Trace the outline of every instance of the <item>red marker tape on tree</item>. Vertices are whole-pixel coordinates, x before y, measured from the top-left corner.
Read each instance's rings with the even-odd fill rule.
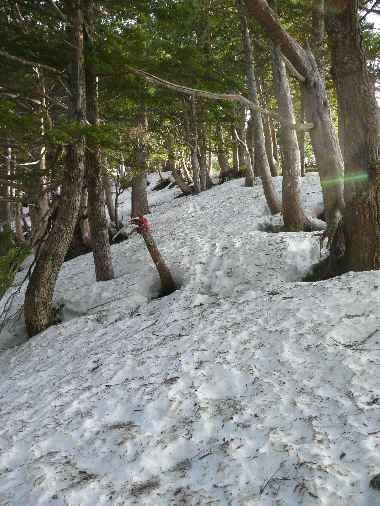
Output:
[[[147,219],[143,216],[139,216],[137,222],[139,228],[143,231],[148,231],[149,229],[149,223]]]

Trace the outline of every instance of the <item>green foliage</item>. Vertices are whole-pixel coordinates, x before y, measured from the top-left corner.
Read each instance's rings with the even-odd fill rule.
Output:
[[[374,489],[376,490],[380,490],[380,474],[376,474],[370,481],[369,486]]]
[[[6,228],[0,232],[0,299],[11,285],[15,276],[24,260],[31,252],[30,247],[14,245],[11,229]]]

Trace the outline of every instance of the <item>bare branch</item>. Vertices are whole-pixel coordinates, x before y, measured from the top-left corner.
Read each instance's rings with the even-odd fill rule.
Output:
[[[313,129],[313,124],[309,123],[290,123],[277,113],[273,111],[270,111],[257,105],[242,95],[236,94],[215,93],[192,88],[167,81],[142,70],[127,66],[128,71],[134,74],[142,77],[146,80],[154,84],[194,97],[199,97],[222,101],[238,102],[251,109],[257,110],[261,113],[271,117],[277,120],[285,127],[297,130],[303,130],[307,131]]]
[[[5,57],[6,58],[28,66],[44,68],[45,69],[55,73],[62,74],[63,72],[53,67],[41,63],[35,62],[22,58],[12,55],[5,51],[0,49],[0,55]]]

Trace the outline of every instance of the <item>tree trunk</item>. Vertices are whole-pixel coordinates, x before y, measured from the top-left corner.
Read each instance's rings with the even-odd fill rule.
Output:
[[[279,161],[278,146],[276,129],[272,118],[269,118],[270,131],[271,135],[272,145],[273,156],[278,168]]]
[[[272,177],[275,177],[279,175],[278,170],[278,166],[277,162],[274,157],[273,153],[272,136],[270,127],[269,118],[264,116],[263,123],[265,142],[266,151]]]
[[[107,161],[104,157],[103,162],[102,183],[104,191],[106,205],[110,221],[114,223],[117,228],[115,208],[113,194],[113,190],[112,192],[113,186],[112,179],[107,170]]]
[[[146,214],[150,213],[147,197],[147,182],[146,175],[145,171],[142,171],[133,177],[132,182],[132,189],[131,200],[132,204],[131,211],[131,217],[135,217],[142,216]],[[136,152],[136,160],[140,167],[142,167],[141,163],[143,162],[143,154]]]
[[[86,174],[88,197],[88,217],[89,221],[96,276],[96,281],[105,281],[113,279],[114,275],[108,229],[102,180],[102,175],[101,152],[100,147],[95,141],[88,139],[85,159],[86,165]],[[95,53],[94,48],[95,26],[94,7],[93,0],[85,0],[85,24],[86,22],[85,55],[86,99],[87,120],[93,125],[99,125],[98,97],[97,88],[97,81],[95,65]]]
[[[339,137],[345,164],[345,183],[344,192],[346,204],[342,230],[344,237],[344,249],[340,260],[341,270],[367,270],[380,268],[380,116],[375,94],[374,79],[369,73],[365,56],[363,52],[358,14],[359,3],[355,0],[349,0],[343,3],[336,0],[327,0],[326,24],[332,63],[332,72],[337,94],[339,126]]]
[[[190,141],[191,161],[192,173],[194,188],[195,193],[199,193],[202,191],[201,170],[200,164],[198,156],[198,124],[196,101],[195,97],[191,97],[190,106],[191,111],[189,125]],[[206,180],[204,178],[204,189],[206,185]]]
[[[136,173],[132,180],[131,209],[131,217],[138,217],[150,213],[147,195],[147,181],[146,177],[147,163],[147,153],[146,136],[148,125],[146,113],[143,113],[138,120],[138,132],[134,147],[134,157],[136,168]]]
[[[245,186],[249,187],[253,187],[255,178],[254,157],[254,137],[252,119],[251,117],[248,121],[247,130],[247,147],[248,149],[250,166],[245,178]]]
[[[254,161],[255,173],[261,177],[266,200],[271,213],[274,214],[281,212],[281,207],[279,198],[274,187],[271,174],[265,146],[265,141],[263,125],[261,114],[257,109],[251,109],[251,114],[253,126],[254,138]],[[252,43],[243,6],[243,0],[236,0],[240,18],[240,24],[243,43],[249,99],[258,106],[256,79],[254,72]]]
[[[280,143],[283,156],[283,177],[282,186],[283,216],[285,229],[289,231],[302,231],[307,221],[307,219],[303,211],[301,196],[302,195],[300,177],[301,170],[300,161],[300,155],[296,131],[280,126]],[[295,118],[291,94],[284,64],[281,52],[278,47],[272,46],[272,70],[275,92],[278,104],[279,114],[288,121],[295,123]]]
[[[284,55],[302,77],[301,87],[305,108],[306,120],[314,125],[310,135],[315,157],[318,163],[324,200],[325,213],[328,223],[328,235],[331,239],[336,231],[341,214],[344,210],[343,187],[342,181],[343,177],[343,162],[336,134],[331,119],[328,100],[323,79],[319,72],[317,64],[310,49],[303,49],[288,33],[279,23],[275,14],[268,4],[266,0],[245,0],[248,11],[261,25],[274,44],[278,45]]]
[[[231,169],[229,165],[227,157],[225,153],[224,143],[222,131],[220,125],[218,125],[216,135],[217,133],[217,154],[218,162],[220,167],[219,182],[225,182],[231,173]]]
[[[325,0],[312,0],[312,31],[310,41],[310,46],[316,59],[321,74],[323,73],[322,56],[322,47],[325,35],[324,11],[325,9]]]
[[[59,205],[53,225],[37,259],[26,292],[24,306],[25,323],[29,337],[41,332],[54,322],[53,297],[56,281],[66,253],[70,244],[80,205],[84,170],[84,137],[80,137],[66,147],[66,157],[62,183],[62,192]],[[65,0],[65,7],[69,22],[68,32],[69,36],[68,43],[71,50],[71,63],[69,71],[70,102],[69,111],[69,117],[71,121],[83,122],[85,115],[85,105],[83,62],[83,17],[80,0]]]
[[[232,171],[236,174],[238,174],[240,170],[240,166],[239,147],[239,143],[237,137],[237,128],[234,123],[231,128],[232,146]]]
[[[306,131],[302,130],[299,133],[299,146],[300,152],[301,172],[301,176],[304,177],[305,175],[305,132]],[[303,100],[302,99],[302,94],[301,96],[301,100],[300,117],[300,121],[304,122],[305,117]]]
[[[9,197],[10,197],[10,189],[8,185],[4,182],[0,182],[0,228],[11,225],[11,217]],[[11,166],[12,148],[8,148],[6,156],[6,164],[0,164],[0,181],[6,181],[11,171]]]
[[[32,188],[28,193],[30,203],[29,208],[29,213],[31,222],[32,238],[33,249],[36,252],[39,247],[39,244],[45,235],[47,225],[49,216],[49,200],[43,177],[38,176],[34,179]],[[44,154],[40,163],[41,170],[45,165]]]
[[[139,228],[142,235],[150,255],[158,271],[161,283],[161,291],[160,295],[163,296],[169,295],[177,289],[177,286],[167,265],[160,253],[151,233],[147,227],[145,228]]]
[[[191,188],[187,183],[183,177],[179,168],[177,166],[176,168],[176,163],[174,155],[172,152],[169,152],[168,163],[168,167],[171,172],[176,183],[184,195],[189,195],[193,193]]]

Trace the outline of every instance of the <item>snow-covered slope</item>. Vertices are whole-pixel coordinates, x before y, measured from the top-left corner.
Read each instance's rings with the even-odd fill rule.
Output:
[[[204,505],[208,504],[265,506],[278,505],[379,506],[380,493],[369,488],[369,479],[380,472],[380,352],[380,272],[350,274],[325,282],[306,284],[299,280],[320,254],[318,234],[270,234],[259,230],[269,219],[260,184],[249,190],[238,180],[216,187],[198,196],[175,199],[176,189],[150,193],[152,230],[165,257],[173,268],[182,288],[166,298],[154,299],[158,292],[158,280],[139,236],[112,247],[117,277],[108,283],[95,283],[91,254],[66,262],[59,279],[56,297],[62,304],[65,321],[20,346],[0,353],[0,504],[9,506],[44,505]],[[321,203],[317,175],[306,177],[305,194],[309,212]],[[5,337],[12,340],[12,328]]]

